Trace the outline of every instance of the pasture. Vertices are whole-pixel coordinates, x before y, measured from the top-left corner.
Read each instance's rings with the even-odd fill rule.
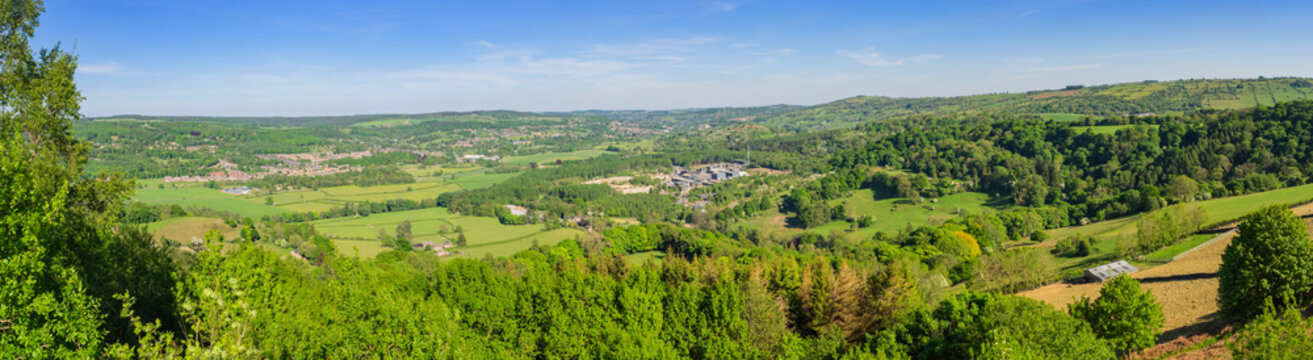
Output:
[[[479,172],[467,172],[461,174],[450,180],[451,183],[457,185],[461,189],[480,189],[490,187],[496,184],[507,180],[520,174],[522,172],[493,173]]]
[[[805,229],[791,226],[788,216],[780,213],[775,209],[770,209],[757,216],[742,222],[745,228],[760,230],[770,233],[782,233],[792,237],[807,231],[827,235],[837,231],[844,232],[854,240],[858,237],[868,238],[878,232],[893,234],[905,229],[908,225],[931,224],[941,223],[966,214],[977,213],[994,208],[989,202],[988,194],[969,192],[955,194],[940,198],[936,204],[929,199],[920,204],[913,204],[905,198],[886,198],[876,199],[873,190],[860,188],[847,197],[830,201],[831,206],[843,204],[847,212],[847,217],[855,219],[867,215],[874,217],[875,223],[870,227],[853,230],[853,223],[846,220],[838,220],[810,229]]]
[[[565,161],[586,159],[602,155],[607,152],[603,150],[588,149],[586,150],[579,150],[571,152],[548,152],[530,155],[506,157],[503,161],[504,164],[512,166],[521,166],[536,163],[547,165],[553,164],[558,160]]]
[[[185,208],[193,205],[212,208],[216,210],[231,212],[255,218],[259,218],[263,216],[283,213],[287,210],[264,204],[263,197],[256,199],[229,194],[213,189],[197,186],[187,186],[175,188],[168,185],[163,189],[149,187],[137,189],[134,198],[138,201],[148,204],[157,205],[166,205],[177,204]]]
[[[311,222],[319,232],[333,236],[341,249],[346,245],[365,246],[362,242],[378,244],[377,238],[380,232],[393,236],[398,225],[405,220],[410,220],[414,237],[413,242],[431,241],[440,243],[449,240],[455,242],[458,236],[455,230],[458,226],[464,229],[468,245],[454,249],[466,256],[481,256],[487,252],[499,256],[507,256],[527,248],[536,240],[544,246],[577,236],[587,236],[583,231],[572,229],[559,229],[546,231],[543,225],[502,225],[494,218],[452,214],[442,207],[417,210],[376,214],[368,216],[319,220]],[[372,257],[379,252],[361,248],[361,256]]]
[[[1072,126],[1071,128],[1078,133],[1089,131],[1095,134],[1114,134],[1118,131],[1123,129],[1139,127],[1146,127],[1155,130],[1157,129],[1158,125],[1108,125],[1104,126]]]
[[[225,239],[235,238],[239,236],[238,230],[230,227],[221,219],[205,217],[177,217],[147,224],[147,230],[153,234],[157,240],[168,238],[185,244],[189,243],[194,239],[201,239],[208,230],[215,229],[220,230]]]
[[[1038,114],[1042,119],[1046,120],[1062,122],[1073,122],[1078,121],[1086,117],[1092,117],[1089,115],[1082,114],[1062,113],[1042,113]]]

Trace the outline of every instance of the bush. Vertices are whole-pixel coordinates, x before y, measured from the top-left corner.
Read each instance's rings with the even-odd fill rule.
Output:
[[[1093,300],[1083,297],[1068,307],[1069,314],[1088,323],[1096,335],[1108,341],[1114,350],[1124,354],[1144,349],[1154,345],[1159,330],[1165,322],[1161,307],[1154,296],[1146,291],[1141,290],[1140,283],[1127,275],[1121,274],[1105,283],[1097,300]]]
[[[1219,304],[1225,314],[1238,317],[1249,317],[1260,311],[1267,300],[1275,301],[1281,306],[1289,306],[1288,299],[1303,305],[1310,300],[1310,290],[1313,286],[1313,244],[1300,219],[1287,209],[1280,206],[1272,206],[1251,214],[1246,221],[1239,226],[1239,233],[1222,255],[1222,263],[1219,270]],[[1287,293],[1294,294],[1289,299],[1280,296]]]
[[[1048,239],[1048,234],[1041,230],[1034,230],[1030,235],[1030,240],[1034,242],[1042,242]]]
[[[1014,292],[1034,288],[1056,278],[1057,270],[1052,257],[1041,253],[1039,249],[1027,248],[1019,248],[1012,250],[996,252],[988,256],[981,257],[981,263],[976,275],[968,284],[971,289],[978,291]]]
[[[1227,344],[1235,359],[1273,359],[1290,358],[1293,354],[1313,354],[1313,320],[1303,318],[1298,308],[1288,307],[1278,311],[1269,300],[1264,307],[1264,312],[1239,331],[1234,340]]]
[[[1051,253],[1058,256],[1071,257],[1084,257],[1089,256],[1093,251],[1093,237],[1082,237],[1078,236],[1059,241],[1055,246]]]
[[[1039,301],[1017,296],[967,292],[954,295],[940,303],[934,312],[914,314],[906,329],[911,337],[928,336],[921,349],[912,349],[917,358],[941,359],[1003,358],[1008,359],[1052,358],[1057,359],[1111,359],[1114,355],[1105,342],[1094,335],[1085,324]]]

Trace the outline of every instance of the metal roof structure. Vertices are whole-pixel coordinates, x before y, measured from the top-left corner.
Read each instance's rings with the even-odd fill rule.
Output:
[[[1124,260],[1114,262],[1087,269],[1083,272],[1089,280],[1102,282],[1121,274],[1127,274],[1140,270]]]

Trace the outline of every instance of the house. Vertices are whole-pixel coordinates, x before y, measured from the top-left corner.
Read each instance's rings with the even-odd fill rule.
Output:
[[[246,186],[237,187],[229,188],[222,190],[223,192],[234,195],[242,195],[250,193],[252,189]]]
[[[439,249],[439,245],[429,241],[424,241],[426,242],[421,242],[412,244],[412,248],[416,250],[427,251],[435,250]]]
[[[1094,281],[1103,282],[1108,280],[1121,274],[1128,274],[1139,270],[1136,267],[1123,260],[1114,262],[1087,269],[1084,272],[1086,278],[1090,281]]]
[[[452,242],[448,240],[441,244],[441,249],[445,249],[454,248],[455,246]]]
[[[524,207],[519,206],[515,205],[508,204],[504,205],[510,212],[512,215],[519,216],[526,216],[528,212]]]

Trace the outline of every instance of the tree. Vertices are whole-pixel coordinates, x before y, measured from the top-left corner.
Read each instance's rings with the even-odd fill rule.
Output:
[[[1085,297],[1068,306],[1069,314],[1088,323],[1096,335],[1108,341],[1114,350],[1124,354],[1140,350],[1154,345],[1158,334],[1165,321],[1162,309],[1154,295],[1141,289],[1138,281],[1123,273],[1106,282],[1100,292],[1099,298],[1093,301]]]
[[[1034,230],[1030,235],[1030,240],[1034,242],[1042,242],[1048,239],[1048,234],[1041,230]]]
[[[0,305],[0,352],[13,357],[94,358],[104,343],[104,310],[97,305],[106,303],[105,293],[123,290],[92,283],[94,271],[123,268],[108,263],[106,241],[114,235],[108,230],[117,223],[133,184],[113,175],[85,176],[82,171],[89,145],[73,136],[70,124],[79,118],[81,96],[74,83],[76,58],[57,47],[34,54],[27,41],[34,33],[44,7],[40,1],[7,1],[0,8],[0,109],[0,215]]]
[[[1198,192],[1198,185],[1196,181],[1189,177],[1184,175],[1178,175],[1172,179],[1168,186],[1169,195],[1178,202],[1187,202],[1193,200],[1194,195]]]
[[[913,315],[905,330],[913,336],[929,336],[919,348],[914,350],[917,358],[940,359],[1006,358],[1027,359],[1049,358],[1058,359],[1111,359],[1114,355],[1105,341],[1096,337],[1084,323],[1033,299],[1016,296],[985,293],[963,292],[944,299],[933,312]]]
[[[413,240],[412,225],[408,219],[402,222],[397,226],[396,231],[396,237],[401,238],[408,240]]]
[[[1271,300],[1282,306],[1290,305],[1282,295],[1287,293],[1294,294],[1289,299],[1301,305],[1311,300],[1310,291],[1313,287],[1313,241],[1306,232],[1301,220],[1288,209],[1281,206],[1271,206],[1251,214],[1239,227],[1239,233],[1224,251],[1219,272],[1219,304],[1225,314],[1238,317],[1250,317],[1262,309],[1265,301]]]
[[[1267,301],[1262,313],[1238,332],[1234,341],[1229,341],[1227,345],[1236,359],[1275,359],[1292,358],[1292,356],[1306,355],[1313,351],[1313,319],[1304,319],[1299,309],[1295,307],[1276,308],[1271,301]]]

